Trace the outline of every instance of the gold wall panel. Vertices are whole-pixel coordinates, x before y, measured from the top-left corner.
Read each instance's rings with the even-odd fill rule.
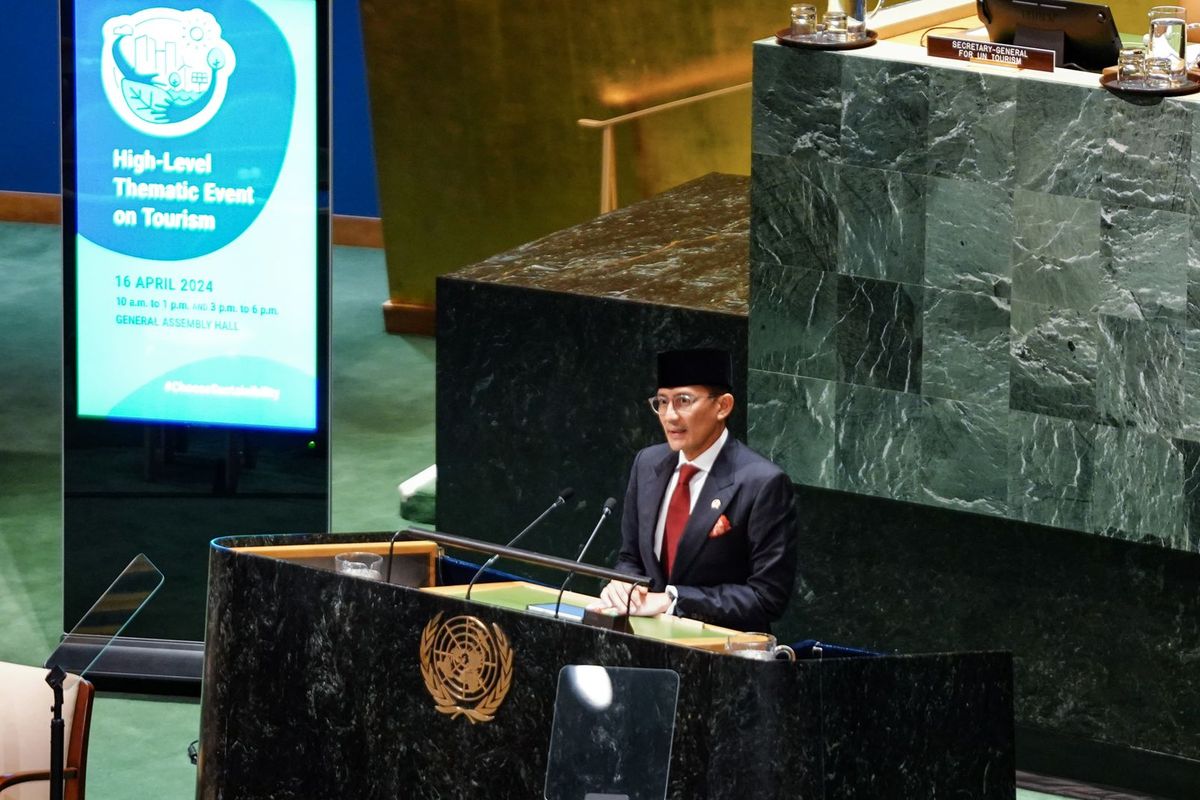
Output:
[[[753,0],[489,0],[361,0],[390,296],[394,302],[432,304],[436,276],[596,215],[599,201],[601,133],[577,127],[577,118],[604,118],[750,80],[751,43],[786,25],[788,2]],[[619,202],[624,205],[712,171],[749,173],[749,91],[618,127]]]
[[[1150,7],[1154,5],[1166,4],[1166,0],[1162,3],[1149,2],[1134,0],[1111,0],[1108,4],[1115,20],[1118,30],[1125,33],[1146,33],[1148,29],[1148,20],[1147,13]],[[1189,21],[1200,21],[1200,18],[1191,19],[1197,12],[1190,9]],[[1096,3],[1100,0],[1092,0]]]

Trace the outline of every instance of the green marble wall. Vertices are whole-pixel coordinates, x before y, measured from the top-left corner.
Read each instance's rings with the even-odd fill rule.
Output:
[[[753,116],[749,413],[751,444],[785,466],[797,483],[980,513],[1196,551],[1200,538],[1200,105],[1175,99],[1136,105],[1100,89],[889,61],[860,54],[806,52],[762,42],[755,45]]]

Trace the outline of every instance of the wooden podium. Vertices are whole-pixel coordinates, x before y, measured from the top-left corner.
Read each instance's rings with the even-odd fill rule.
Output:
[[[348,551],[388,552],[390,534],[228,537],[211,543],[198,798],[542,798],[559,669],[567,665],[633,666],[673,670],[680,675],[668,794],[671,798],[894,798],[957,796],[1011,799],[1014,795],[1012,661],[1008,653],[955,653],[761,662],[730,657],[721,651],[729,630],[677,618],[635,619],[629,634],[528,613],[529,602],[553,602],[558,590],[524,582],[479,583],[465,601],[465,573],[438,543],[413,530],[394,546],[391,584],[341,575],[333,571],[333,555]],[[589,597],[567,592],[564,602],[585,604]],[[475,542],[483,553],[503,549]]]

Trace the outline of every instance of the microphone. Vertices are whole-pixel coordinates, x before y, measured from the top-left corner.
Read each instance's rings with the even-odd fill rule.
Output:
[[[615,498],[609,497],[604,503],[601,516],[591,534],[584,544],[575,560],[576,564],[581,563],[586,552],[591,545],[604,522],[613,512],[617,504]],[[554,617],[558,618],[563,595],[568,584],[576,572],[570,571],[563,582],[559,590],[555,606]]]
[[[569,487],[561,490],[552,504],[547,508],[535,519],[507,543],[507,547],[513,546],[556,508],[566,503],[574,494],[574,489]],[[474,574],[468,584],[465,599],[470,600],[473,587],[482,574],[501,557],[497,553],[487,560]]]

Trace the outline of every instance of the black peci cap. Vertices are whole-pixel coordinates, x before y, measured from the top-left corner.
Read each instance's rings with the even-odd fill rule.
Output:
[[[694,349],[670,351],[658,353],[658,388],[669,388],[694,385],[717,387],[727,390],[732,386],[732,358],[728,351],[715,348]]]

